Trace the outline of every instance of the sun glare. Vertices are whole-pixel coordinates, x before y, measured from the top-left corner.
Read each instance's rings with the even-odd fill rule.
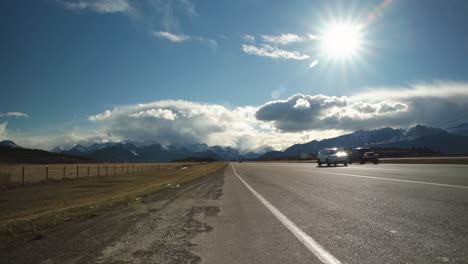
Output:
[[[321,37],[321,48],[324,54],[328,57],[335,59],[345,59],[350,58],[357,54],[361,47],[361,36],[360,27],[355,24],[336,24],[328,27],[324,32]]]

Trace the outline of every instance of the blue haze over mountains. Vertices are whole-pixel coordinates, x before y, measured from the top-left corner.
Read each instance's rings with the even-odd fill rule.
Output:
[[[302,144],[296,144],[282,151],[276,151],[268,146],[263,146],[248,152],[243,152],[236,148],[221,146],[209,146],[203,143],[187,145],[175,144],[166,146],[155,141],[140,142],[128,140],[119,142],[96,143],[89,146],[76,145],[68,150],[64,150],[59,147],[54,148],[52,152],[88,158],[110,162],[167,162],[180,159],[197,157],[210,158],[218,160],[230,160],[285,157],[293,157],[305,153],[315,153],[324,148],[335,147],[353,148],[358,147],[405,148],[418,148],[422,147],[450,154],[468,154],[468,122],[454,127],[445,129],[435,128],[419,125],[414,126],[408,129],[396,129],[388,127],[367,131],[360,130],[349,134],[322,140],[316,140]],[[0,146],[18,148],[22,148],[11,141],[6,140],[0,142]]]
[[[248,152],[242,152],[236,148],[220,146],[210,146],[203,144],[180,145],[176,144],[167,146],[154,141],[145,142],[131,141],[100,143],[96,143],[88,147],[77,145],[68,151],[57,148],[53,151],[69,155],[82,156],[99,160],[117,162],[164,162],[191,157],[208,157],[219,160],[231,160],[297,156],[301,153],[315,153],[324,148],[335,147],[354,148],[363,146],[389,148],[405,148],[424,147],[445,153],[452,153],[457,154],[468,153],[468,122],[455,127],[445,129],[435,128],[419,125],[414,126],[408,129],[395,129],[389,127],[367,131],[360,130],[349,134],[322,140],[316,140],[303,144],[296,144],[282,151],[276,151],[267,145]]]

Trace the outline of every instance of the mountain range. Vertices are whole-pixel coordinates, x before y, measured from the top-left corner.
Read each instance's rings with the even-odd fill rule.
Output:
[[[290,157],[298,156],[302,153],[316,153],[321,149],[325,148],[338,147],[348,148],[365,147],[396,148],[419,148],[424,147],[445,153],[460,154],[468,154],[468,122],[453,128],[446,129],[434,128],[421,125],[417,125],[406,129],[394,129],[389,127],[367,131],[360,130],[352,133],[328,139],[320,140],[316,140],[303,144],[296,144],[282,151],[274,151],[265,153],[261,158],[267,158]]]
[[[262,159],[289,157],[297,157],[302,153],[317,153],[320,149],[334,147],[352,148],[359,147],[404,148],[427,148],[449,154],[468,154],[468,122],[454,127],[443,129],[419,125],[414,126],[407,129],[396,129],[388,127],[366,131],[361,130],[333,138],[312,141],[307,143],[293,145],[282,151],[275,151],[271,146],[263,146],[248,152],[242,152],[238,149],[232,147],[216,146],[209,146],[205,144],[182,144],[164,145],[154,141],[141,142],[128,140],[119,142],[96,143],[89,146],[85,146],[78,144],[70,149],[65,150],[58,146],[51,151],[61,154],[89,159],[111,162],[168,162],[174,160],[180,160],[188,158],[210,158],[216,160]],[[23,149],[10,140],[0,141],[0,146],[18,149]]]
[[[98,161],[89,158],[83,157],[73,156],[50,152],[43,150],[23,148],[24,147],[19,146],[12,141],[8,140],[0,141],[0,164],[6,163],[13,164],[23,163],[34,164],[53,164],[88,163],[94,163]]]
[[[144,142],[125,141],[121,142],[96,143],[88,147],[83,146],[79,144],[68,150],[61,150],[60,146],[53,149],[63,154],[85,157],[103,161],[118,162],[166,162],[188,158],[211,158],[217,160],[236,160],[248,158],[253,159],[257,158],[269,151],[274,150],[270,147],[266,146],[256,149],[255,152],[241,153],[237,148],[218,146],[209,146],[206,144],[193,144],[185,145],[181,144],[165,145],[153,142]]]

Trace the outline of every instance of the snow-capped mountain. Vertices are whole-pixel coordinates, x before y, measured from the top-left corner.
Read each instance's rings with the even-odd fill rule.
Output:
[[[244,159],[244,158],[239,152],[239,150],[231,147],[225,147],[217,145],[209,148],[209,152],[215,153],[216,154],[220,156],[224,160],[235,160]]]
[[[411,140],[419,138],[425,136],[441,135],[445,135],[449,134],[448,132],[442,129],[438,128],[429,127],[417,124],[416,126],[412,127],[405,131],[404,135],[405,139]]]
[[[416,125],[406,130],[402,129],[394,129],[389,127],[368,131],[364,131],[360,130],[352,133],[328,139],[318,141],[316,140],[303,144],[296,144],[283,151],[271,151],[262,156],[262,158],[285,157],[292,157],[300,155],[300,153],[316,153],[321,149],[335,147],[351,148],[362,147],[377,147],[400,148],[405,148],[424,147],[448,153],[468,153],[468,136],[463,136],[452,134],[442,129],[429,127],[421,125]]]
[[[247,152],[243,152],[242,155],[245,159],[254,159],[258,158],[268,152],[270,152],[274,151],[274,147],[273,149],[272,147],[267,145],[264,145],[254,149]]]
[[[151,144],[142,144],[138,141],[138,146],[130,142],[136,141],[125,141],[121,142],[96,143],[88,147],[83,146],[78,144],[69,150],[63,151],[60,153],[86,157],[104,161],[127,162],[152,162],[156,161],[165,162],[178,159],[182,159],[190,157],[207,157],[219,160],[236,160],[248,158],[256,158],[272,148],[268,146],[263,146],[251,152],[241,154],[239,150],[231,147],[217,146],[209,146],[203,143],[191,144],[183,144],[163,145],[159,143]]]
[[[417,125],[406,129],[383,128],[367,131],[360,130],[349,134],[322,140],[316,140],[303,144],[296,144],[282,151],[275,151],[269,146],[262,146],[250,151],[241,151],[237,148],[221,146],[209,146],[205,144],[179,144],[165,145],[158,143],[151,144],[147,142],[128,141],[119,142],[97,143],[87,147],[78,144],[68,151],[62,151],[61,153],[91,158],[104,161],[131,162],[153,162],[157,161],[164,162],[192,157],[208,157],[219,160],[231,160],[280,157],[291,157],[298,156],[302,153],[317,153],[320,149],[334,147],[352,148],[365,146],[370,147],[407,148],[424,147],[448,153],[468,153],[468,136],[457,135],[450,133],[445,130],[421,125]],[[463,129],[465,125],[459,125],[456,129]]]
[[[450,133],[455,134],[455,135],[468,136],[468,123],[464,123],[457,126],[445,129]]]

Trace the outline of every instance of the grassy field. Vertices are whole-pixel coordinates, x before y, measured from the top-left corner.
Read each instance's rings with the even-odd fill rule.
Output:
[[[43,164],[39,165],[33,164],[4,164],[0,165],[0,184],[5,185],[23,185],[39,183],[43,183],[48,181],[68,179],[77,179],[85,177],[108,176],[138,172],[154,171],[156,170],[180,167],[184,163],[83,163],[81,164]]]
[[[210,163],[206,164],[190,164],[176,168],[169,168],[143,172],[132,172],[110,176],[91,177],[60,180],[61,181],[50,181],[46,184],[38,184],[5,189],[0,191],[0,247],[6,247],[21,241],[38,238],[49,228],[63,222],[92,216],[100,211],[111,208],[116,205],[159,190],[194,180],[214,172],[225,167],[226,163]]]

